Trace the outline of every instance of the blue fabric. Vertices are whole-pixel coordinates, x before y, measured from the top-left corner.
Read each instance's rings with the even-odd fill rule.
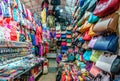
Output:
[[[99,17],[94,15],[95,14],[91,13],[88,20],[89,23],[96,23],[99,19]]]
[[[10,12],[9,12],[7,4],[4,5],[5,8],[4,17],[10,17]]]
[[[66,46],[61,46],[61,50],[68,50],[68,47]]]
[[[61,38],[64,39],[66,39],[66,34],[61,34]]]
[[[50,36],[51,38],[55,38],[56,37],[56,33],[54,33],[50,32]]]
[[[84,43],[85,42],[82,38],[81,36],[78,40],[80,40],[78,41]]]
[[[17,13],[17,9],[15,7],[13,10],[13,17],[14,21],[17,21],[18,20]]]
[[[79,0],[79,4],[81,8],[84,4],[85,0]]]
[[[72,31],[71,30],[67,30],[67,34],[72,34]]]
[[[66,53],[68,51],[64,50],[61,50],[62,53]]]
[[[111,35],[104,37],[102,37],[98,38],[98,39],[95,44],[93,48],[93,49],[98,50],[108,51],[112,52],[116,52],[117,51],[118,41],[119,38],[118,37],[116,34],[111,34]]]
[[[86,50],[86,51],[83,55],[84,60],[89,61],[90,61],[90,58],[92,54],[92,50]]]
[[[35,46],[36,46],[36,42],[35,35],[33,34],[31,34],[32,45]]]

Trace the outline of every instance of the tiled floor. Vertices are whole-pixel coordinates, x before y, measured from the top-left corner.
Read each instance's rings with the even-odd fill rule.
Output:
[[[37,81],[56,81],[56,73],[49,73],[46,75],[42,75],[40,79]]]
[[[57,64],[55,60],[56,59],[48,59],[49,61],[49,68],[48,72],[49,70],[48,74],[44,75],[42,75],[38,81],[56,81],[56,73],[57,69],[56,71]]]

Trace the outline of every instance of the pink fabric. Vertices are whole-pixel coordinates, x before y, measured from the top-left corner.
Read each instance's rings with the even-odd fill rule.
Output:
[[[30,76],[29,80],[27,81],[34,81],[34,76]]]
[[[62,42],[61,44],[62,46],[66,46],[67,43],[66,42]]]

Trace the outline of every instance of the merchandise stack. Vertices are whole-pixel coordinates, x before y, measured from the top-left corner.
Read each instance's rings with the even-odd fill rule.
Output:
[[[59,52],[64,53],[66,53],[68,49],[72,47],[72,30],[71,32],[72,27],[70,26],[64,26],[60,25],[62,26],[58,25],[59,26],[55,26],[57,27],[56,30],[57,46],[61,51]]]
[[[65,55],[59,55],[56,60],[60,65],[63,61],[67,64],[71,62],[78,68],[81,74],[80,77],[82,78],[76,77],[81,81],[87,81],[85,80],[92,81],[112,81],[114,80],[119,81],[117,77],[115,80],[115,76],[116,76],[119,74],[120,70],[120,57],[118,52],[119,46],[118,48],[119,41],[118,43],[119,37],[119,33],[118,35],[119,27],[119,11],[116,10],[118,10],[120,5],[120,1],[118,0],[107,0],[109,1],[103,0],[76,0],[76,6],[73,15],[72,25],[73,27],[72,31],[73,35],[73,39],[74,39],[72,43],[73,48],[72,52],[67,51],[66,53],[66,57]],[[69,72],[68,68],[65,72],[62,69],[61,76],[62,76],[61,79],[63,81],[69,80],[70,81],[74,77],[70,77],[73,75]],[[89,79],[83,76],[84,75],[83,71],[89,72],[88,73],[87,77],[89,77]],[[62,65],[63,68],[67,68],[69,67],[63,66]]]
[[[49,49],[50,47],[49,52],[52,53],[56,53],[56,33],[55,22],[55,18],[52,10],[49,10],[49,14],[47,18],[47,25],[49,28],[50,39],[49,44]]]

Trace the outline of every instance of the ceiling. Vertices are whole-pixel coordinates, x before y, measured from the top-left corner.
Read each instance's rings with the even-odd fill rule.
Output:
[[[43,0],[21,0],[23,4],[25,4],[26,7],[32,11],[30,12],[36,13],[34,12],[40,13],[41,11],[41,5]],[[66,4],[66,0],[61,0],[61,5],[59,6],[64,7]],[[51,5],[49,5],[49,9],[52,9],[53,6]],[[52,0],[49,0],[49,4],[50,2]]]

